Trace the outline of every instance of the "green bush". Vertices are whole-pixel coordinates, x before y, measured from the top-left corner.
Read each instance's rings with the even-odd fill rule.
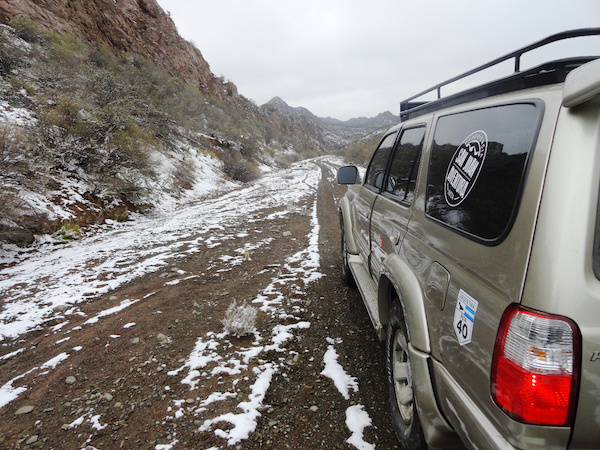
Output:
[[[119,163],[124,166],[142,169],[148,166],[148,157],[149,149],[154,147],[155,142],[151,132],[140,127],[134,124],[132,124],[124,129],[114,133],[108,145],[109,152],[116,158],[120,158]]]
[[[19,16],[12,19],[9,24],[15,31],[18,37],[26,41],[32,43],[37,43],[40,39],[40,33],[39,35],[37,24],[30,19],[22,16]]]
[[[79,224],[70,221],[66,221],[61,224],[61,226],[52,236],[56,239],[66,241],[77,240],[80,236],[80,228]]]
[[[94,48],[88,43],[71,34],[45,33],[47,43],[45,45],[50,54],[49,56],[59,65],[67,69],[71,69],[79,70],[91,53]]]
[[[81,135],[87,127],[86,122],[81,113],[85,105],[67,94],[63,94],[54,101],[50,103],[49,107],[40,114],[40,118],[46,125],[55,127],[61,130],[64,135]]]

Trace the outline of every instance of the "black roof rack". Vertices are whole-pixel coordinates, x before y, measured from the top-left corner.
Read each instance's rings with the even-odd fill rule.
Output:
[[[597,56],[563,59],[549,62],[523,72],[520,70],[521,56],[530,51],[555,42],[575,37],[594,36],[600,36],[600,28],[587,28],[563,32],[553,35],[494,60],[434,86],[405,100],[400,103],[400,117],[402,121],[444,108],[462,103],[508,92],[539,86],[563,82],[568,73],[581,65],[598,58]],[[508,76],[447,97],[441,98],[441,88],[513,58],[514,58],[514,73]],[[437,100],[426,102],[414,100],[437,90]]]

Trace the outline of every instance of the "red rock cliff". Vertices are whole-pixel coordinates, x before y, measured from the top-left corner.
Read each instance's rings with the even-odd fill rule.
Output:
[[[0,0],[0,23],[8,23],[13,17],[24,16],[36,22],[41,29],[62,33],[70,33],[95,42],[99,42],[116,51],[131,52],[143,55],[170,73],[197,87],[205,94],[221,99],[226,99],[225,90],[221,81],[213,75],[208,64],[196,47],[179,36],[175,24],[155,0]]]

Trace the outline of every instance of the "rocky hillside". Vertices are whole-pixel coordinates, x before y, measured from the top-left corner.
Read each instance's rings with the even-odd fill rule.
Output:
[[[259,109],[239,94],[234,82],[225,82],[212,73],[209,65],[195,46],[180,36],[174,23],[155,0],[85,0],[79,1],[57,0],[3,0],[0,4],[0,23],[8,23],[16,17],[26,17],[36,23],[41,30],[73,35],[86,40],[103,45],[115,52],[133,53],[144,56],[169,73],[198,88],[203,94],[234,105],[257,120],[266,121],[280,132],[292,135],[321,151],[332,146],[338,148],[361,136],[364,130],[373,128],[373,123],[321,121],[304,108],[298,108],[294,114],[289,114],[291,109],[281,100],[274,99]],[[276,113],[274,107],[282,114]]]
[[[116,52],[134,53],[146,57],[171,75],[177,77],[194,86],[203,94],[233,104],[258,120],[265,120],[281,132],[295,136],[317,147],[320,151],[332,148],[341,148],[374,131],[384,129],[398,122],[398,117],[387,111],[374,118],[356,118],[344,122],[331,118],[318,118],[305,108],[292,108],[277,96],[259,109],[239,94],[234,82],[226,82],[214,76],[209,65],[195,46],[180,36],[174,23],[155,0],[83,0],[79,1],[59,0],[3,0],[0,4],[0,23],[8,23],[16,17],[26,17],[36,23],[39,29],[64,34],[72,34],[88,41],[101,44]]]
[[[221,99],[226,97],[228,89],[235,92],[235,86],[231,85],[226,86],[212,74],[209,65],[196,47],[179,36],[176,26],[155,0],[80,0],[76,1],[62,0],[1,0],[0,5],[0,23],[8,23],[16,17],[27,17],[37,24],[40,30],[74,35],[92,42],[100,43],[116,52],[134,53],[144,56],[171,74],[195,86],[204,94]]]
[[[236,86],[214,76],[198,48],[180,37],[173,22],[154,0],[0,0],[0,222],[0,252],[3,242],[24,246],[51,234],[55,240],[77,237],[81,228],[108,220],[124,220],[133,212],[142,212],[192,196],[204,195],[233,183],[250,181],[266,170],[343,147],[371,133],[379,133],[397,119],[388,112],[372,120],[358,118],[347,122],[318,118],[304,108],[291,108],[278,97],[260,108],[238,92]]]

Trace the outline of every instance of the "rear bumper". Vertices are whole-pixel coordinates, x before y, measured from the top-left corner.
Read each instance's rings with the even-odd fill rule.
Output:
[[[493,404],[494,411],[487,411],[487,414],[477,405],[444,367],[438,361],[430,360],[434,374],[437,397],[439,401],[439,408],[443,410],[444,415],[454,428],[464,443],[468,448],[488,449],[492,450],[525,448],[530,450],[539,449],[566,449],[569,441],[570,433],[569,428],[528,425],[512,420]]]

